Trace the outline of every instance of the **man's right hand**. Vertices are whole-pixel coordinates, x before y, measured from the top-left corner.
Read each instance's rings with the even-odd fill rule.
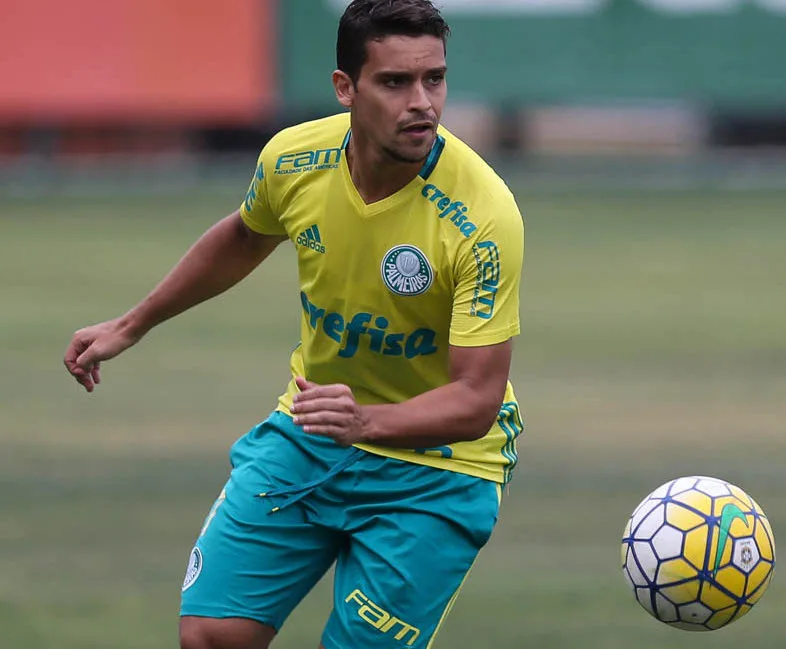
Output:
[[[100,361],[111,359],[138,342],[141,336],[132,334],[123,324],[119,318],[81,329],[74,334],[64,356],[64,364],[69,372],[88,392],[92,392],[100,381]]]

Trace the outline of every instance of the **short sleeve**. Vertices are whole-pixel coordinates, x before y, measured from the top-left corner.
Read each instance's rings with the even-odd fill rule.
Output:
[[[496,202],[496,206],[488,209],[496,210],[476,233],[471,246],[466,246],[456,261],[456,278],[449,340],[451,345],[462,346],[483,346],[501,343],[520,333],[519,295],[524,253],[524,223],[512,195],[508,200]]]
[[[243,220],[250,229],[261,234],[278,235],[285,235],[286,231],[271,205],[270,191],[268,185],[268,180],[265,175],[264,162],[265,150],[259,156],[255,172],[245,198],[240,208],[240,213]]]

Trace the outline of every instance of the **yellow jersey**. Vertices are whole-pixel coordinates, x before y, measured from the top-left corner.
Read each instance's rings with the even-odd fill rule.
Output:
[[[254,178],[239,212],[250,229],[263,234],[287,235],[297,250],[301,306],[301,341],[291,356],[292,377],[276,408],[290,415],[296,375],[321,384],[336,383],[348,384],[359,404],[398,403],[449,383],[449,346],[484,346],[503,342],[519,333],[519,290],[523,259],[524,233],[522,217],[510,190],[488,165],[464,143],[440,125],[435,143],[419,174],[400,191],[375,203],[365,204],[352,181],[345,154],[352,134],[348,112],[285,129],[272,138],[261,152]],[[522,418],[510,382],[497,419],[486,435],[479,440],[426,449],[397,449],[365,444],[356,445],[368,452],[506,483],[517,460],[516,439],[523,429]]]

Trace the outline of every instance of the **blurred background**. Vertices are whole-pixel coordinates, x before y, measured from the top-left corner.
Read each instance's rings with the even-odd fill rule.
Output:
[[[786,586],[777,569],[770,591],[745,619],[713,634],[689,634],[662,626],[644,614],[626,588],[619,567],[619,541],[627,518],[641,499],[663,482],[682,475],[710,475],[734,482],[752,494],[771,517],[777,542],[786,526],[786,43],[786,1],[773,0],[441,0],[453,32],[448,49],[450,98],[443,122],[493,164],[515,192],[527,224],[527,255],[522,293],[522,332],[511,374],[527,418],[518,469],[494,534],[436,644],[446,647],[625,649],[783,647]],[[94,395],[83,394],[62,369],[61,357],[73,330],[120,314],[144,296],[206,227],[241,204],[260,148],[278,128],[337,111],[330,82],[341,0],[111,0],[0,0],[0,341],[0,648],[5,649],[175,648],[179,590],[193,538],[226,477],[229,444],[269,412],[286,382],[289,350],[297,343],[299,311],[293,250],[283,247],[243,285],[152,332],[142,345],[104,366],[104,382]],[[293,616],[275,644],[283,649],[316,646],[333,597],[328,577]]]

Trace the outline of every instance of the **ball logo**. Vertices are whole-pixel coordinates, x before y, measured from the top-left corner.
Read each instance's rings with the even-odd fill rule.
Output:
[[[742,521],[746,528],[749,526],[744,512],[735,503],[728,503],[722,508],[719,524],[719,530],[718,543],[715,561],[712,573],[712,578],[716,577],[720,567],[729,537],[732,522],[736,519]]]
[[[395,294],[405,296],[418,295],[427,291],[433,282],[433,270],[424,253],[415,246],[405,244],[397,246],[391,249],[384,255],[381,266],[381,275],[386,286]]]
[[[740,562],[744,570],[749,571],[754,561],[753,544],[753,540],[747,540],[740,544],[741,545],[740,554]]]
[[[194,547],[190,555],[188,564],[183,584],[181,590],[184,592],[194,584],[201,572],[203,564],[202,554],[198,547]]]

